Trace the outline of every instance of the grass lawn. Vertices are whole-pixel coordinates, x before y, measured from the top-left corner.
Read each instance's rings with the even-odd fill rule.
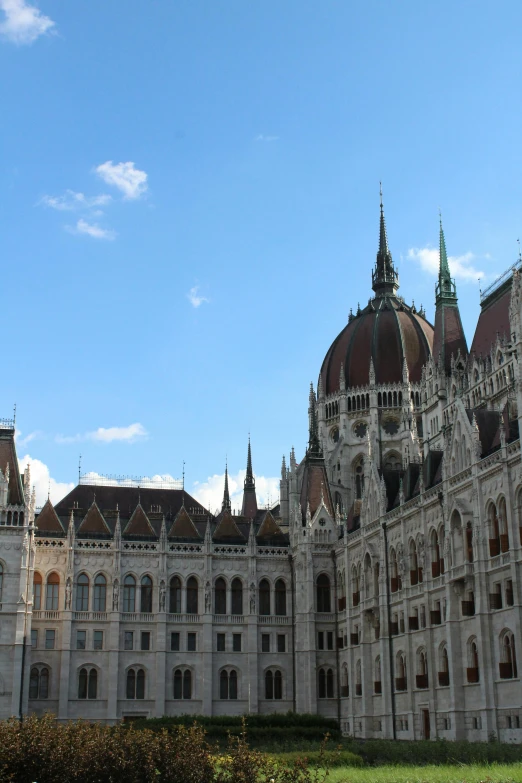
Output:
[[[325,783],[497,783],[522,783],[522,764],[518,763],[510,765],[477,765],[405,766],[387,766],[358,768],[354,767],[342,767],[332,768]]]

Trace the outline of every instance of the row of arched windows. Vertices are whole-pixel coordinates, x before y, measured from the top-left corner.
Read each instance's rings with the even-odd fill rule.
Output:
[[[1,512],[0,524],[7,526],[12,526],[23,527],[24,523],[24,511],[15,511],[9,510],[6,512],[5,510]]]

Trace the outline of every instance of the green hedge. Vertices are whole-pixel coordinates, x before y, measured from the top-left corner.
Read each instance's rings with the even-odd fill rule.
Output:
[[[337,742],[341,740],[340,730],[321,726],[298,725],[294,726],[251,725],[249,720],[246,724],[246,740],[253,746],[258,747],[283,745],[287,747],[295,743],[321,742],[327,733],[332,740]],[[229,736],[240,736],[244,730],[242,724],[228,722],[223,725],[219,723],[204,723],[192,718],[191,725],[197,722],[205,731],[206,739],[210,742],[218,742],[221,746]],[[179,725],[187,726],[184,720],[182,724],[174,720],[168,719],[145,719],[133,722],[134,729],[149,729],[156,732],[166,729],[170,731],[176,730]]]
[[[322,766],[326,763],[329,767],[346,766],[361,767],[364,763],[362,757],[347,750],[333,751],[316,751],[298,751],[270,754],[269,755],[277,761],[290,765],[293,764],[299,759],[306,761],[309,766]]]
[[[509,763],[522,761],[522,745],[493,742],[484,742],[450,741],[442,739],[434,741],[414,741],[368,740],[361,741],[350,740],[343,743],[346,748],[361,756],[365,763],[369,765],[396,764],[460,764]]]
[[[268,727],[272,728],[287,727],[291,728],[302,727],[322,728],[323,732],[340,729],[337,720],[317,715],[288,712],[286,713],[254,714],[249,714],[242,716],[210,716],[183,714],[176,716],[165,716],[161,718],[144,719],[133,724],[153,729],[157,726],[163,728],[175,725],[192,726],[194,722],[206,728],[212,726],[241,727],[244,719],[249,727]]]

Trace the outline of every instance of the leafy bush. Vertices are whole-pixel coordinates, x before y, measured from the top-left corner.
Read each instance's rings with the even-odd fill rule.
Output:
[[[339,730],[339,725],[337,720],[313,714],[286,712],[288,713],[254,714],[250,714],[242,716],[210,716],[185,714],[176,716],[166,716],[159,718],[145,719],[134,722],[135,726],[150,728],[161,727],[167,728],[174,725],[180,725],[191,726],[196,722],[207,729],[213,726],[241,727],[245,720],[247,727],[267,727],[272,728],[287,727],[291,728],[300,727],[307,727],[322,728],[324,733],[328,730]]]
[[[327,763],[329,767],[347,766],[348,767],[361,767],[364,763],[362,757],[352,752],[340,749],[336,751],[335,750],[323,751],[318,750],[305,752],[301,752],[295,751],[291,752],[279,753],[273,757],[276,761],[284,763],[292,763],[300,759],[304,761],[311,766],[320,766]]]
[[[57,724],[51,715],[40,719],[32,716],[19,723],[16,719],[0,722],[0,783],[135,783],[257,783],[261,780],[273,779],[274,783],[323,783],[328,771],[308,766],[303,760],[277,761],[248,747],[245,734],[229,738],[227,753],[221,756],[206,741],[203,729],[199,726],[188,727],[181,725],[168,731],[164,729],[154,732],[121,725],[113,727],[82,722]],[[329,762],[325,759],[319,765],[326,768]]]

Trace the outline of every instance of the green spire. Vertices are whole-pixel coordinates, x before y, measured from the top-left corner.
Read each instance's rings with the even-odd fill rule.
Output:
[[[443,299],[457,301],[456,286],[454,281],[451,277],[448,260],[444,233],[441,216],[439,211],[440,228],[439,241],[439,273],[438,284],[436,288],[436,304]]]

